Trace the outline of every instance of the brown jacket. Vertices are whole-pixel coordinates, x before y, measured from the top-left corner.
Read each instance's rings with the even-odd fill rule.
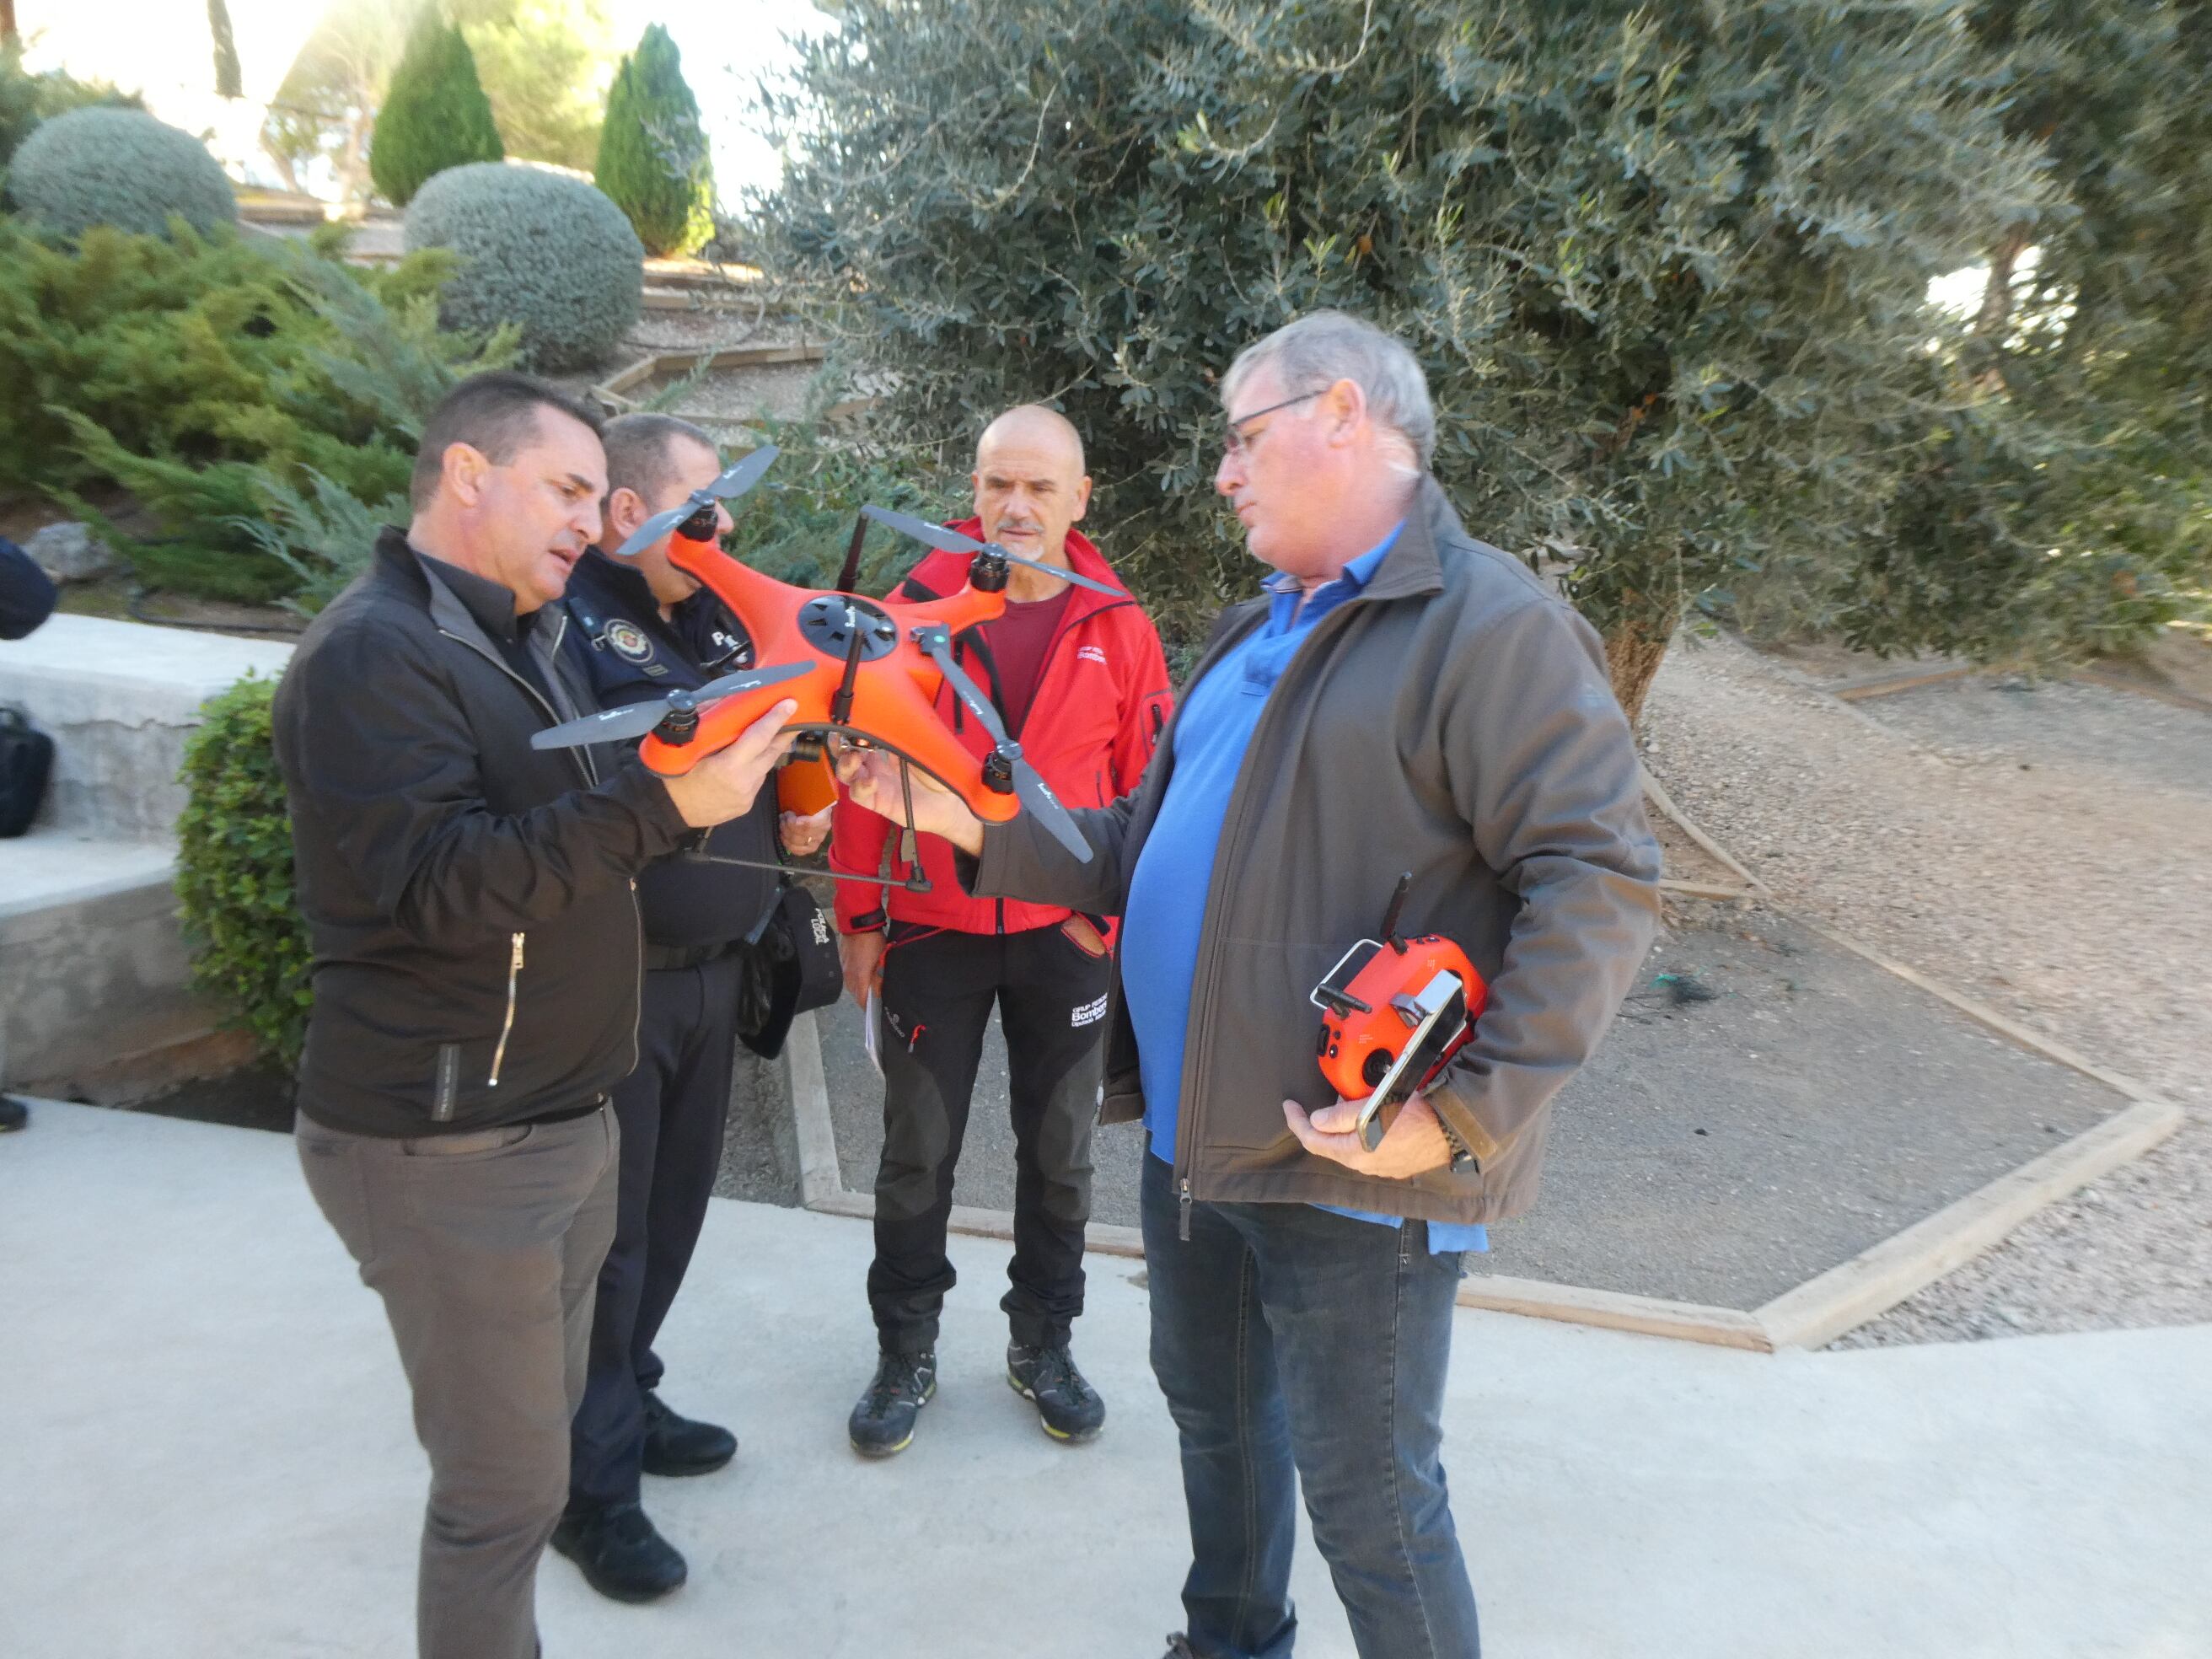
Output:
[[[1516,560],[1467,536],[1438,485],[1423,479],[1404,529],[1364,592],[1320,620],[1272,691],[1235,783],[1214,864],[1190,1010],[1174,1177],[1185,1201],[1304,1201],[1468,1224],[1506,1218],[1534,1202],[1552,1097],[1592,1052],[1633,981],[1656,927],[1660,857],[1644,815],[1636,754],[1593,630]],[[1283,1099],[1317,1108],[1334,1099],[1314,1060],[1318,1015],[1307,994],[1348,945],[1376,932],[1400,872],[1414,873],[1401,927],[1455,939],[1491,987],[1475,1036],[1428,1097],[1477,1158],[1477,1171],[1436,1170],[1407,1182],[1366,1176],[1305,1152],[1284,1124]],[[1171,724],[1139,790],[1109,806],[1074,814],[1097,856],[1079,864],[1026,816],[987,829],[971,890],[1118,914],[1175,768]],[[1117,994],[1101,1121],[1126,1121],[1143,1114],[1134,1034]],[[1193,680],[1266,617],[1264,599],[1227,611]]]

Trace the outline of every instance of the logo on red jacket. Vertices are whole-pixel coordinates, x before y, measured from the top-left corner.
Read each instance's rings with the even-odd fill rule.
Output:
[[[1091,661],[1106,666],[1108,659],[1103,649],[1097,645],[1086,644],[1078,649],[1076,656],[1077,661]]]

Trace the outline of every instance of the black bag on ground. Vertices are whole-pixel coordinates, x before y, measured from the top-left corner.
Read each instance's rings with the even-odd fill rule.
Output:
[[[27,831],[43,799],[54,752],[52,738],[32,726],[25,711],[15,706],[0,706],[0,838],[19,837]]]
[[[753,1052],[769,1060],[779,1056],[793,1021],[799,1013],[832,1005],[843,990],[842,968],[834,932],[811,894],[802,885],[788,882],[781,890],[756,942],[749,948],[737,1023],[738,1036]]]

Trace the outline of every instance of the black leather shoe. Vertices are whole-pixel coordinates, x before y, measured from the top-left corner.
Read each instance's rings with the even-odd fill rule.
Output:
[[[29,1115],[27,1105],[24,1102],[11,1096],[0,1095],[0,1133],[22,1129],[28,1123]]]
[[[575,1563],[593,1589],[611,1599],[631,1603],[650,1602],[684,1584],[689,1572],[684,1557],[657,1532],[638,1503],[627,1503],[568,1511],[551,1538],[554,1549]]]
[[[656,1392],[644,1395],[646,1431],[642,1457],[643,1472],[658,1476],[678,1477],[702,1474],[719,1469],[732,1461],[738,1448],[735,1437],[725,1428],[681,1416],[660,1401]]]
[[[1167,1638],[1169,1647],[1163,1659],[1198,1659],[1187,1636],[1182,1632],[1172,1632]]]
[[[869,1457],[886,1457],[905,1449],[912,1442],[919,1412],[936,1391],[934,1352],[916,1355],[884,1353],[869,1388],[856,1404],[848,1420],[848,1435],[854,1449]]]
[[[1009,1386],[1036,1405],[1044,1431],[1056,1439],[1077,1444],[1095,1438],[1102,1430],[1105,1414],[1103,1400],[1080,1374],[1065,1342],[1036,1348],[1012,1342],[1007,1353]]]

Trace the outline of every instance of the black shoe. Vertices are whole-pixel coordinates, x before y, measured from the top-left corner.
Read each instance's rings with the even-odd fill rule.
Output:
[[[1102,1430],[1105,1414],[1104,1402],[1078,1370],[1066,1342],[1039,1347],[1012,1343],[1007,1352],[1007,1376],[1010,1386],[1037,1406],[1042,1426],[1049,1436],[1077,1444],[1094,1439]]]
[[[21,1100],[10,1096],[0,1095],[0,1133],[22,1129],[27,1125],[29,1115],[27,1105]]]
[[[634,1603],[650,1601],[668,1594],[684,1583],[689,1572],[684,1557],[658,1533],[639,1504],[632,1502],[568,1511],[551,1538],[554,1549],[575,1563],[593,1589],[613,1600]]]
[[[655,1392],[644,1395],[646,1431],[642,1457],[643,1472],[658,1476],[678,1477],[702,1474],[718,1469],[730,1462],[738,1450],[738,1441],[729,1431],[717,1425],[684,1418],[663,1403]]]
[[[1179,1632],[1170,1633],[1166,1638],[1170,1645],[1163,1659],[1198,1659],[1186,1634]]]
[[[884,1353],[872,1382],[854,1407],[848,1421],[848,1433],[854,1448],[865,1455],[883,1458],[904,1450],[912,1442],[919,1411],[933,1396],[936,1388],[934,1353],[916,1354]]]

